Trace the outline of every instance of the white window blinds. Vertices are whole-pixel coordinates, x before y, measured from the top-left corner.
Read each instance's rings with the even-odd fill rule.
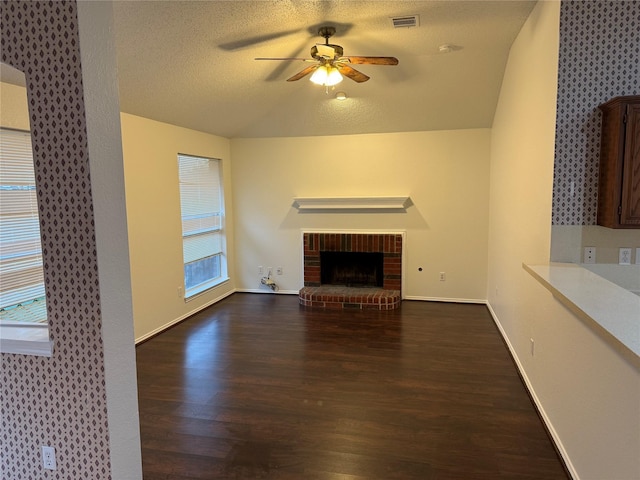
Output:
[[[28,302],[35,299],[45,297],[42,261],[42,253],[30,132],[0,129],[0,309]]]
[[[180,155],[178,159],[183,241],[183,258],[185,264],[221,253],[223,244],[222,231],[222,208],[221,181],[219,160]]]

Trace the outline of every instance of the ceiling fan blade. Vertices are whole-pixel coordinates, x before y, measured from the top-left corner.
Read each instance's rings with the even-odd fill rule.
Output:
[[[347,65],[341,64],[335,64],[336,68],[338,69],[341,74],[359,83],[365,82],[371,78]]]
[[[286,74],[288,75],[289,66],[291,61],[281,61],[265,79],[267,81],[277,81],[281,79]],[[301,57],[303,51],[305,50],[307,42],[305,40],[298,44],[298,45],[295,49],[289,50],[288,55],[283,55],[283,58],[304,58],[304,61],[307,61],[308,57]]]
[[[398,65],[398,59],[394,57],[382,57],[360,56],[347,56],[340,58],[340,61],[346,61],[352,64],[359,64],[382,65]]]
[[[286,80],[289,82],[298,80],[304,77],[317,69],[317,68],[321,65],[317,64],[316,65],[312,65],[307,67],[301,71]]]
[[[316,62],[316,60],[312,59],[302,58],[284,57],[280,58],[276,57],[256,57],[258,58],[254,58],[254,60],[267,60],[288,61],[299,61],[312,62]]]

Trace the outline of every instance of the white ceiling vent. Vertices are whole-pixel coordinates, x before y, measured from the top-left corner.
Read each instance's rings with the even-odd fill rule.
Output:
[[[391,20],[394,28],[398,28],[413,27],[419,26],[419,15],[408,15],[406,16],[392,17]]]

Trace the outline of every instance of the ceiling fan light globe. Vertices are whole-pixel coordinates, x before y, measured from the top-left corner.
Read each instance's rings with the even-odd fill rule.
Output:
[[[318,85],[326,85],[326,82],[329,76],[329,72],[327,71],[327,67],[323,65],[316,69],[314,73],[310,76],[310,81]]]
[[[342,82],[343,78],[337,68],[331,68],[328,74],[325,85],[328,86],[333,86],[341,82]]]

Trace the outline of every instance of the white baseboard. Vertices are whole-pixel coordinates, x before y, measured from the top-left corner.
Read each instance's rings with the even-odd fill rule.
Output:
[[[135,343],[136,345],[156,335],[191,316],[207,307],[216,303],[236,292],[236,290],[231,290],[202,305],[179,317],[167,323],[140,337],[135,339]]]
[[[453,298],[433,297],[411,296],[404,296],[403,300],[432,301],[431,302],[459,303],[482,304],[487,304],[487,300],[483,299],[475,299]],[[238,288],[234,291],[245,293],[274,294],[299,295],[299,290],[279,290],[275,292],[268,289],[259,288],[255,289]]]
[[[412,296],[406,296],[402,298],[405,300],[430,301],[433,302],[458,303],[481,304],[487,304],[487,300],[483,299],[475,299],[453,298],[432,297]],[[274,292],[269,289],[258,288],[254,289],[239,288],[234,291],[245,293],[274,294],[299,295],[299,290],[279,290]]]
[[[574,480],[579,480],[579,475],[572,464],[568,454],[562,443],[562,442],[538,397],[521,363],[517,354],[490,303],[487,301],[486,303],[493,320],[506,344],[529,393],[548,431],[551,436],[556,448],[562,459],[569,473]]]
[[[279,290],[274,292],[266,288],[246,289],[238,288],[225,293],[177,318],[135,339],[136,345],[148,339],[177,324],[205,308],[218,302],[236,292],[245,293],[270,294],[289,295],[299,295],[299,290]],[[429,301],[439,302],[458,303],[487,304],[487,300],[477,299],[443,298],[436,297],[407,296],[402,299],[410,300]]]
[[[236,292],[245,293],[271,294],[277,294],[296,295],[300,294],[298,290],[281,290],[273,291],[267,288],[249,289],[244,289],[240,288],[235,290]]]
[[[454,298],[434,297],[412,296],[405,296],[402,300],[408,300],[429,301],[434,302],[457,303],[484,304],[488,304],[486,299],[474,299]]]

